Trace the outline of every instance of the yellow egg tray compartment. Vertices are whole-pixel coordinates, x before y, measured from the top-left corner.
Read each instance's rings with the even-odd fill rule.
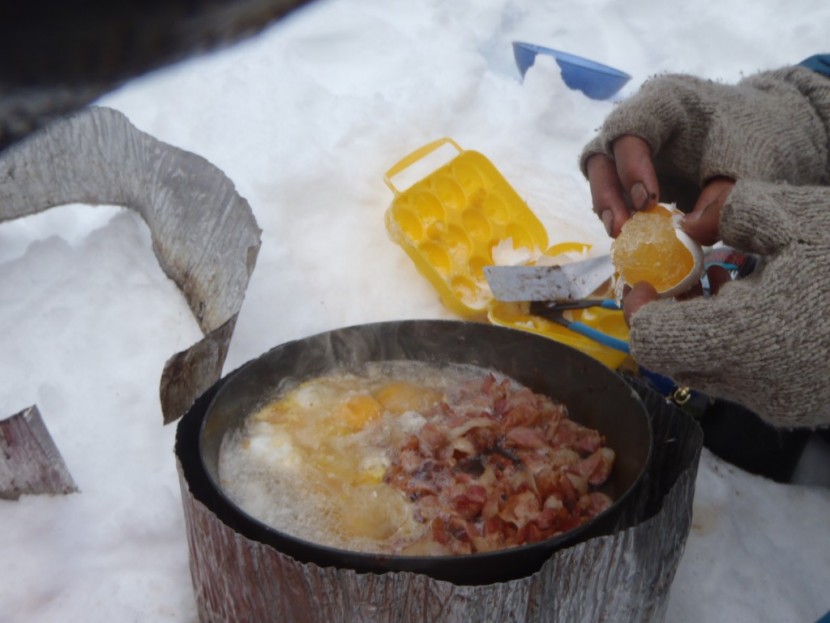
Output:
[[[515,250],[525,249],[532,254],[540,254],[548,245],[547,233],[543,225],[490,161],[479,152],[464,150],[451,138],[443,138],[426,145],[407,156],[387,171],[384,180],[396,196],[386,213],[386,227],[392,239],[404,249],[419,270],[437,290],[445,306],[461,316],[470,319],[484,319],[492,298],[483,270],[485,266],[493,264],[492,248],[503,240],[511,239]],[[444,145],[450,145],[458,151],[457,156],[402,192],[392,183],[395,176]]]
[[[567,242],[548,248],[548,234],[543,224],[490,161],[480,153],[462,149],[452,138],[442,138],[420,148],[403,158],[386,172],[384,180],[395,196],[385,215],[385,225],[390,236],[412,259],[418,271],[433,285],[446,307],[463,318],[529,331],[558,341],[583,351],[613,368],[619,367],[627,356],[551,321],[528,313],[529,304],[502,303],[493,298],[484,274],[484,267],[494,264],[493,248],[510,239],[516,253],[526,252],[529,257],[584,251],[591,247],[583,243]],[[597,309],[567,311],[570,320],[580,321],[620,339],[628,339],[628,329],[620,311]],[[395,185],[393,178],[447,144],[457,152],[456,156],[404,190]]]

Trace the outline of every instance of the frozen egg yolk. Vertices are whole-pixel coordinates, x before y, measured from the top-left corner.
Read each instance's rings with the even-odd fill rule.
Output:
[[[383,411],[380,403],[371,396],[366,394],[361,394],[351,397],[339,405],[336,411],[336,416],[338,423],[343,424],[347,430],[354,431],[358,431],[364,428],[366,424],[380,417]]]
[[[396,381],[384,385],[375,391],[373,395],[384,410],[395,415],[400,415],[407,412],[423,412],[442,398],[442,393],[436,390],[403,381]]]
[[[622,284],[633,285],[642,281],[650,283],[661,297],[675,296],[687,291],[698,281],[703,268],[703,257],[702,248],[679,228],[679,219],[682,213],[673,208],[659,204],[649,209],[637,212],[624,224],[619,235],[611,245],[611,258]]]

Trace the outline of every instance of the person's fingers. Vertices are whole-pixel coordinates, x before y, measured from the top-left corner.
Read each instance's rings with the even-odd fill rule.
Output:
[[[617,236],[623,223],[628,219],[629,213],[624,199],[623,190],[617,175],[615,163],[610,158],[603,154],[595,154],[586,162],[586,169],[592,198],[593,210],[601,220],[609,236],[613,237]]]
[[[624,135],[614,141],[612,145],[617,175],[634,211],[645,209],[657,203],[659,199],[659,185],[652,158],[651,150],[647,142],[637,136],[629,135]]]
[[[682,221],[682,228],[687,234],[701,244],[706,245],[711,245],[720,240],[719,224],[721,211],[726,200],[735,184],[735,179],[720,177],[712,180],[703,188],[697,200],[693,211],[684,217]]]
[[[626,323],[630,325],[631,317],[644,305],[658,299],[658,294],[652,285],[646,282],[637,282],[625,295],[623,299],[623,310]]]
[[[712,266],[706,270],[706,275],[709,286],[709,291],[711,295],[717,294],[723,284],[733,281],[730,272],[721,266]]]
[[[703,285],[699,280],[691,286],[689,290],[680,294],[675,297],[678,300],[686,300],[698,297],[704,295]]]

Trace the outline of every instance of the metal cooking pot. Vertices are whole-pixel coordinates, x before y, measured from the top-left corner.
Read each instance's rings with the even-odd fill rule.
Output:
[[[198,434],[198,447],[209,493],[201,498],[222,521],[247,538],[265,543],[301,562],[376,573],[395,571],[413,572],[463,585],[487,584],[521,578],[536,572],[555,551],[591,537],[612,532],[617,517],[644,474],[651,455],[652,433],[647,411],[639,396],[611,369],[575,349],[530,333],[492,325],[455,321],[412,320],[360,325],[336,330],[283,344],[249,362],[222,381],[197,427],[191,422],[186,426]],[[218,483],[218,455],[224,436],[241,425],[248,414],[275,397],[279,384],[289,379],[300,381],[320,375],[337,366],[396,360],[471,364],[498,371],[539,392],[565,403],[572,419],[599,430],[618,455],[611,476],[602,489],[616,501],[608,510],[580,527],[543,541],[501,551],[455,556],[403,556],[360,553],[321,546],[280,532],[247,514],[225,496]]]

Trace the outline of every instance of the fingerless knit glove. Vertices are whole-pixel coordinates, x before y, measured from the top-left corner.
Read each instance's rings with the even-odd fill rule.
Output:
[[[706,393],[745,405],[771,424],[781,427],[812,427],[830,423],[830,188],[807,186],[800,187],[747,180],[737,182],[722,210],[720,229],[723,240],[733,247],[763,255],[762,265],[747,278],[726,284],[710,299],[698,298],[686,301],[664,300],[646,304],[632,317],[630,343],[632,357],[641,365]]]
[[[591,155],[602,152],[613,158],[612,142],[623,135],[632,134],[641,137],[650,145],[661,186],[660,201],[675,201],[685,208],[691,208],[701,187],[712,177],[721,176],[788,182],[792,184],[827,184],[830,180],[828,168],[828,150],[830,129],[830,79],[803,67],[792,67],[757,74],[734,85],[722,84],[685,75],[665,75],[648,80],[636,94],[619,104],[606,120],[598,136],[584,148],[579,160],[582,171],[586,174],[586,162]],[[681,188],[686,196],[677,195]]]

